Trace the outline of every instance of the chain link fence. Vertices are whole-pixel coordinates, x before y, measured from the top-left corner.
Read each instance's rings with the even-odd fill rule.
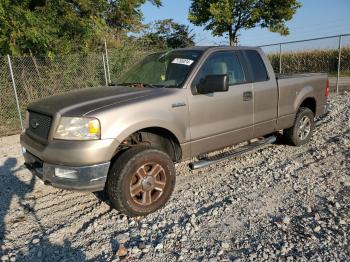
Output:
[[[90,87],[106,86],[116,80],[119,75],[139,59],[143,57],[147,52],[142,50],[138,50],[131,46],[123,48],[108,50],[108,58],[105,53],[73,54],[66,56],[52,58],[27,56],[17,57],[0,57],[0,89],[1,93],[0,100],[0,136],[4,136],[19,133],[22,128],[20,120],[24,119],[27,105],[41,98],[75,89]],[[18,108],[16,101],[16,95],[14,91],[14,83],[17,92],[18,102]],[[12,68],[14,82],[11,78],[10,64]]]
[[[12,57],[11,61],[22,117],[24,116],[25,110],[28,104],[41,98],[75,89],[78,89],[88,87],[105,85],[104,72],[104,68],[102,58],[102,54],[91,53],[91,54],[82,55],[76,54],[68,56],[51,59],[43,57]]]
[[[340,62],[341,60],[340,67],[340,77],[349,77],[350,79],[350,35],[346,35],[341,38],[341,43],[340,48],[341,46],[341,51]]]
[[[11,80],[10,71],[7,57],[0,57],[0,136],[10,135],[16,133],[20,130],[20,125],[17,107],[14,91]]]
[[[146,49],[139,49],[135,48],[132,46],[128,47],[126,47],[111,49],[108,50],[108,62],[110,75],[110,79],[112,84],[115,83],[119,76],[124,72],[126,68],[129,68],[138,61],[147,55],[153,52],[157,51],[150,48]]]
[[[284,74],[307,73],[320,73],[318,72],[328,73],[330,82],[331,91],[342,92],[350,89],[350,35],[339,35],[329,37],[319,38],[297,41],[273,44],[261,46],[269,58],[275,71]]]
[[[24,117],[26,108],[28,104],[41,98],[75,89],[100,86],[105,86],[116,81],[120,74],[148,53],[155,51],[150,48],[139,48],[134,45],[130,45],[122,47],[111,49],[102,53],[72,54],[67,56],[51,58],[43,57],[16,57],[0,56],[0,137],[21,132],[21,121]],[[325,72],[329,74],[331,90],[336,90],[337,86],[340,92],[350,89],[350,35],[346,35],[283,43],[261,46],[270,59],[275,71],[286,74],[299,73]],[[14,84],[17,91],[18,104],[17,105]],[[13,76],[10,72],[10,64],[13,70]]]

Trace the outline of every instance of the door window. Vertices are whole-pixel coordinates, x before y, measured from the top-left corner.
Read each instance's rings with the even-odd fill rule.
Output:
[[[198,73],[194,83],[196,85],[202,81],[203,81],[206,76],[211,75],[222,75],[227,74],[229,78],[229,85],[244,83],[246,81],[245,78],[244,72],[237,56],[234,52],[218,52],[209,56]]]

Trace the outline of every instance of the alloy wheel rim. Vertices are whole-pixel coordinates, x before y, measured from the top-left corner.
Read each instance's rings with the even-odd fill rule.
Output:
[[[151,163],[147,163],[138,168],[136,172],[132,176],[130,183],[130,195],[133,200],[138,204],[144,206],[148,206],[156,202],[160,198],[163,193],[165,189],[166,183],[166,177],[164,168],[160,165],[156,163],[152,162]]]
[[[298,136],[300,140],[305,140],[308,136],[310,134],[311,128],[311,122],[309,117],[305,116],[304,116],[300,119],[299,123],[298,134]]]

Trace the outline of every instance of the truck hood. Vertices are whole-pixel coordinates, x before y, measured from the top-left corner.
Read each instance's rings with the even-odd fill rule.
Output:
[[[116,104],[139,98],[148,96],[155,92],[156,88],[143,88],[119,86],[112,87],[103,87],[80,89],[61,94],[48,97],[33,103],[28,106],[28,110],[37,112],[53,116],[58,113],[62,115],[81,116],[88,112],[110,104]]]

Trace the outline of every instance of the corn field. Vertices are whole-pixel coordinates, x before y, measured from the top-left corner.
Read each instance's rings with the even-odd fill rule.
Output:
[[[309,50],[294,52],[288,52],[282,53],[281,58],[281,65],[282,73],[288,74],[293,73],[309,73],[322,72],[327,73],[331,76],[336,76],[338,68],[338,49],[318,49],[316,50]],[[341,56],[341,76],[350,76],[350,46],[342,47]],[[275,72],[279,72],[279,63],[280,57],[279,53],[273,53],[268,55],[269,58],[275,71]]]

